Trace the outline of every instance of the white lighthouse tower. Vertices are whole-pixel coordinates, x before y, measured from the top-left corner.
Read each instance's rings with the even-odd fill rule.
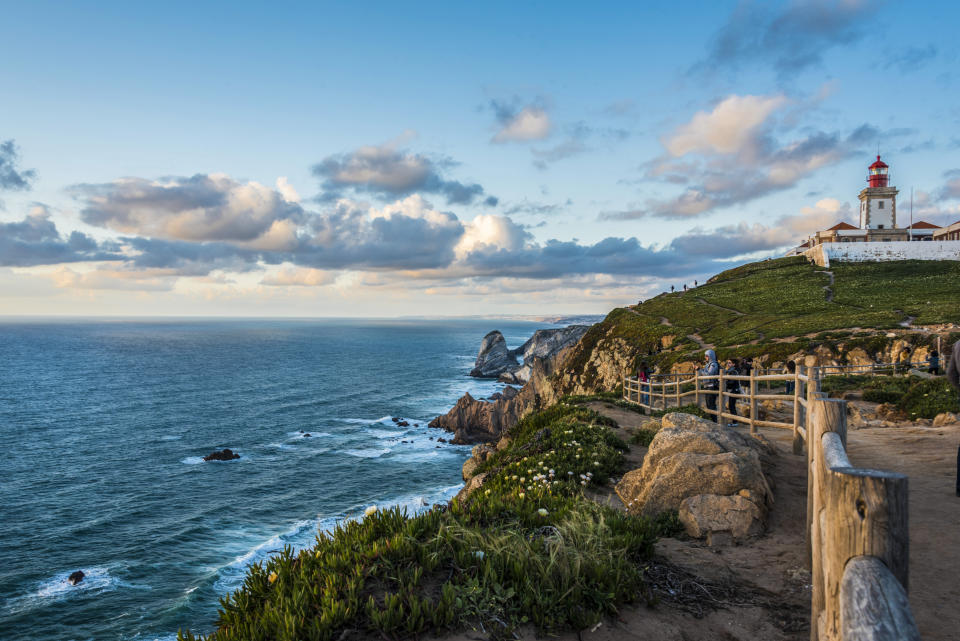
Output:
[[[869,173],[867,179],[868,186],[859,192],[860,208],[860,228],[864,230],[890,230],[897,229],[896,206],[896,198],[898,191],[895,187],[889,186],[888,165],[881,160],[878,154],[876,160],[869,168]],[[886,235],[881,232],[879,235]]]

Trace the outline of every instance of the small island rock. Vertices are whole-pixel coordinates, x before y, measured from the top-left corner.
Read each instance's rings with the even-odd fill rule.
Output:
[[[72,587],[82,582],[85,577],[84,571],[78,570],[69,575],[67,581]]]
[[[239,454],[234,452],[230,448],[226,448],[219,451],[215,451],[203,458],[204,462],[211,461],[228,461],[241,458]]]

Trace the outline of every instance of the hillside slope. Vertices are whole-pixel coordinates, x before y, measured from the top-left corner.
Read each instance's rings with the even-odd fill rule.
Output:
[[[569,354],[551,382],[554,394],[608,392],[616,387],[623,372],[635,370],[644,360],[659,372],[691,371],[701,360],[704,348],[716,348],[719,358],[749,356],[768,367],[805,354],[815,354],[825,363],[861,363],[893,359],[907,345],[914,347],[914,360],[924,359],[940,335],[943,347],[960,337],[955,324],[960,323],[960,262],[906,261],[884,263],[836,264],[828,272],[798,256],[753,263],[723,272],[696,289],[658,296],[633,306],[616,309],[587,333]]]

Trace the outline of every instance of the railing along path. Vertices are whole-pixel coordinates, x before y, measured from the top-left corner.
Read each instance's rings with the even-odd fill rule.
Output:
[[[665,380],[645,382],[624,376],[623,398],[649,410],[681,406],[691,396],[695,402],[712,395],[716,400],[717,410],[703,408],[720,422],[726,419],[747,424],[753,434],[760,427],[793,429],[793,453],[807,453],[808,480],[805,543],[812,580],[810,641],[920,641],[920,637],[907,599],[909,546],[908,527],[908,478],[902,474],[854,467],[847,455],[846,401],[827,398],[819,389],[823,375],[852,372],[859,368],[797,366],[797,372],[773,374],[755,370],[748,376],[674,375]],[[758,419],[758,401],[778,400],[793,404],[793,421],[789,423]],[[746,399],[750,415],[740,416],[723,411],[725,398]],[[760,393],[759,385],[792,381],[792,393]],[[748,384],[745,393],[726,392],[725,384],[732,380]],[[705,381],[716,381],[719,389],[703,389]],[[896,368],[891,364],[871,367],[870,371]]]

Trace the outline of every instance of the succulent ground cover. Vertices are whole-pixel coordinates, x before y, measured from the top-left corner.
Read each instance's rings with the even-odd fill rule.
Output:
[[[928,379],[912,376],[870,376],[850,375],[825,377],[821,382],[822,390],[832,396],[840,396],[844,391],[861,390],[863,399],[870,402],[894,404],[911,419],[925,418],[931,419],[944,412],[960,412],[956,390],[943,378]]]
[[[488,477],[467,499],[410,516],[397,509],[372,510],[362,519],[343,523],[332,532],[319,534],[316,546],[295,554],[291,549],[251,567],[242,588],[222,600],[216,631],[205,638],[181,631],[179,639],[252,640],[337,639],[346,629],[388,638],[412,638],[423,634],[474,628],[503,639],[517,626],[530,622],[543,632],[566,628],[583,629],[645,594],[643,566],[661,529],[676,527],[669,517],[656,523],[597,505],[584,497],[583,491],[621,471],[626,446],[610,428],[612,421],[584,408],[562,402],[525,418],[510,433],[510,445],[484,461],[477,470]]]

